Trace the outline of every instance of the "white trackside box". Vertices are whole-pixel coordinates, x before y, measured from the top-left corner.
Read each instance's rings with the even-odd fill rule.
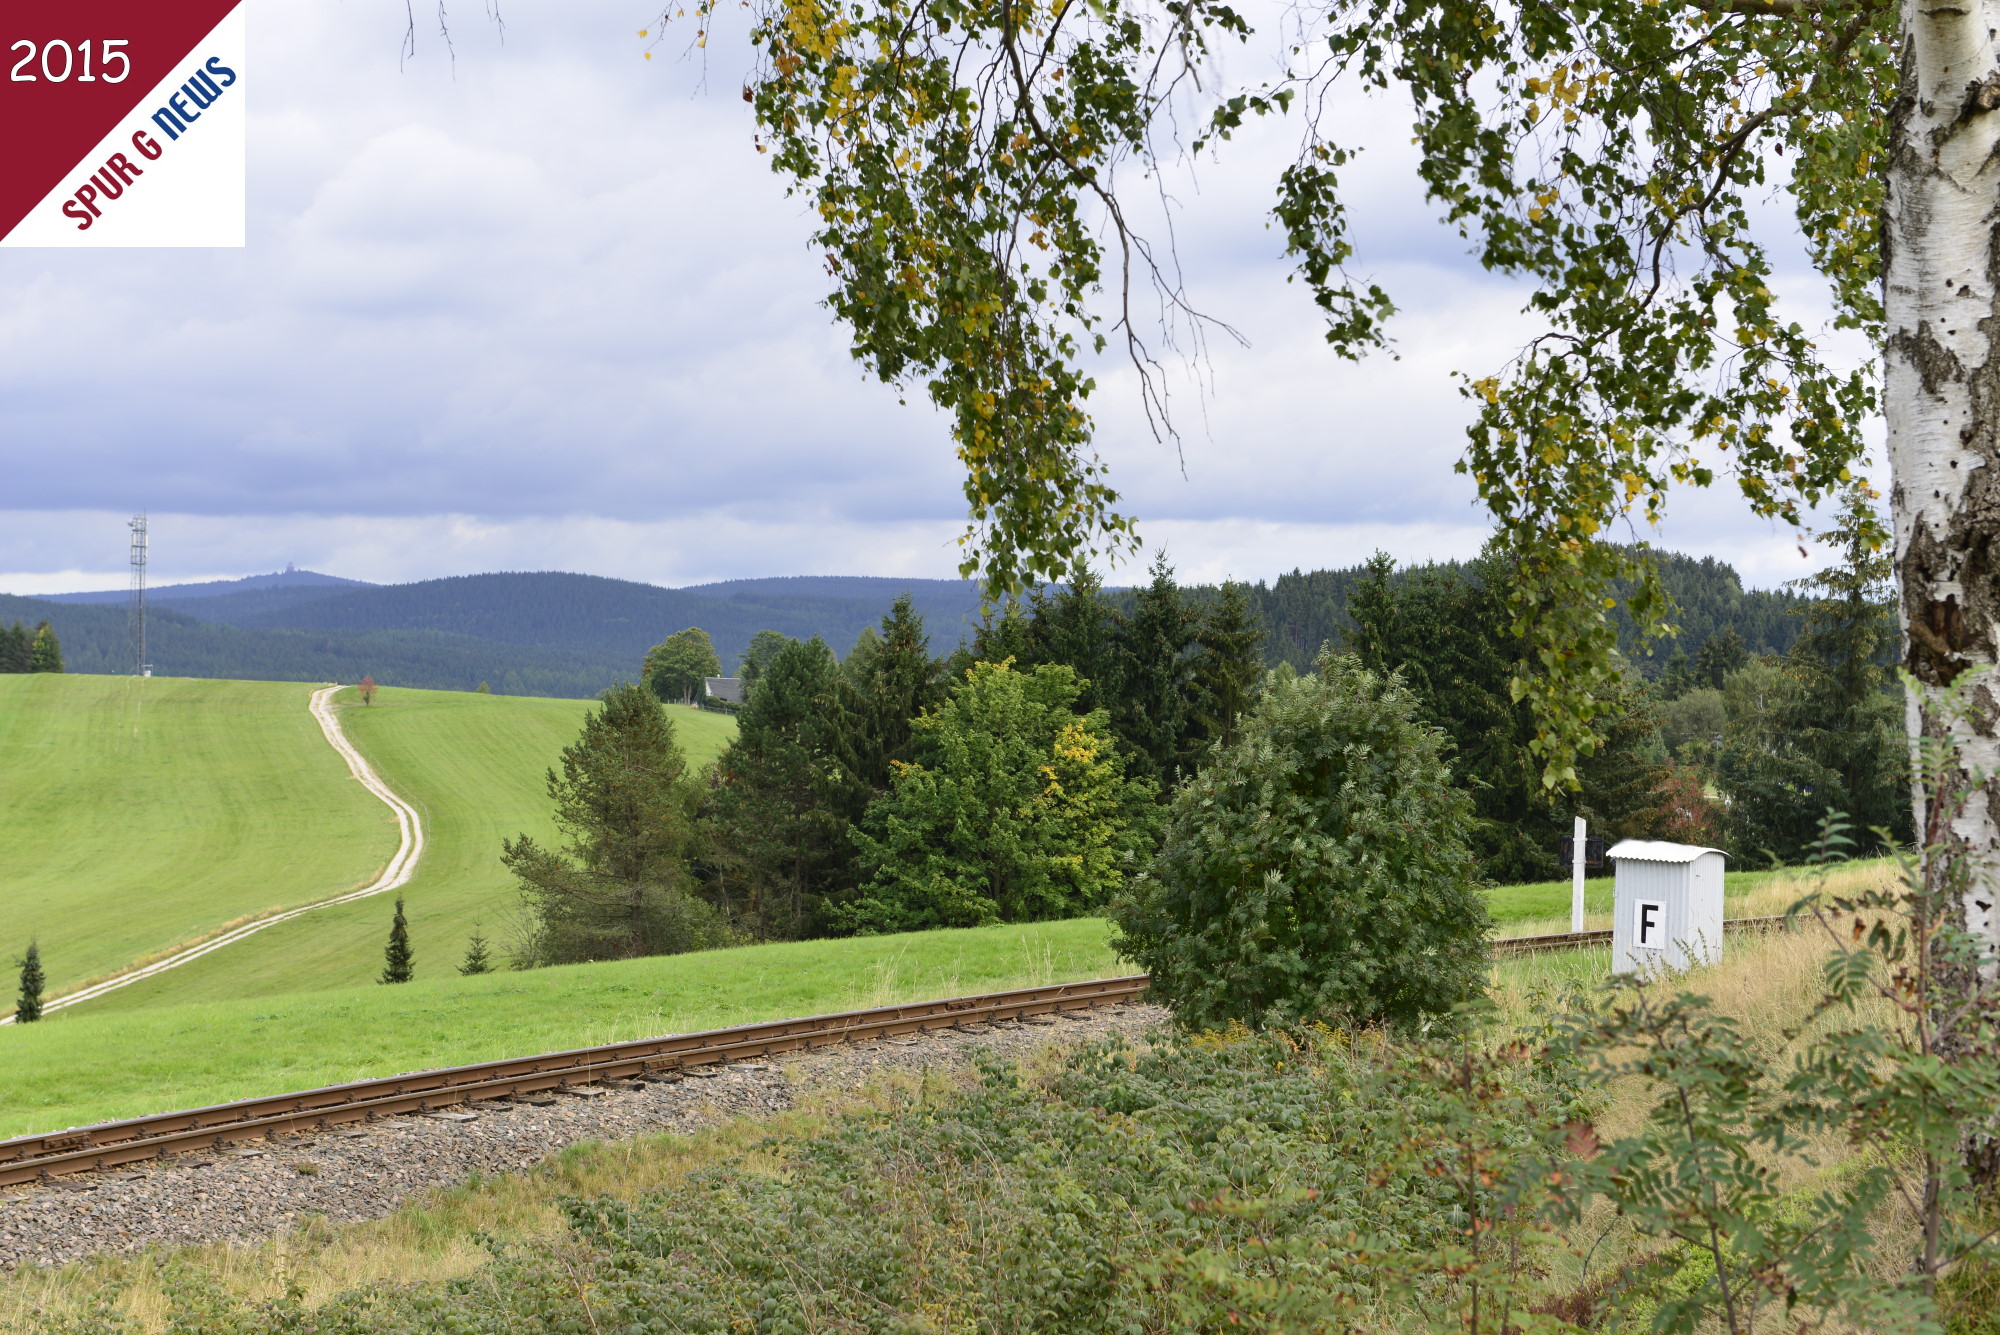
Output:
[[[1612,972],[1652,974],[1720,961],[1722,950],[1725,853],[1716,849],[1654,841],[1624,840],[1608,850],[1607,857],[1615,863],[1615,879]]]

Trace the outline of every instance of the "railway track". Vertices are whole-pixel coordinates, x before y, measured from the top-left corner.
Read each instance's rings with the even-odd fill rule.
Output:
[[[322,1130],[391,1115],[435,1112],[466,1104],[621,1080],[670,1077],[679,1071],[838,1044],[1116,1005],[1139,998],[1148,980],[1136,975],[748,1025],[407,1074],[0,1141],[0,1188],[182,1153],[215,1150],[231,1142]],[[1496,958],[1609,945],[1612,933],[1603,931],[1498,939],[1491,943]],[[1733,919],[1724,925],[1731,932],[1765,929],[1784,923],[1783,917]]]
[[[1611,944],[1613,933],[1611,929],[1494,939],[1490,942],[1491,952],[1496,958],[1563,950],[1587,949]],[[1776,929],[1787,921],[1784,915],[1726,920],[1723,925],[1726,934]]]
[[[184,1153],[213,1150],[232,1142],[320,1130],[391,1115],[434,1112],[469,1103],[634,1078],[658,1078],[689,1069],[838,1044],[1120,1004],[1140,996],[1148,979],[1138,975],[749,1025],[408,1074],[0,1141],[0,1187]]]

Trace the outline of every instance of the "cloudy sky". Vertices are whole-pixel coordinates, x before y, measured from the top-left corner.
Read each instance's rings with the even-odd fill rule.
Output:
[[[737,96],[747,49],[727,33],[694,65],[640,39],[646,0],[507,0],[503,36],[468,2],[454,14],[455,59],[420,18],[416,57],[400,61],[404,0],[250,0],[249,244],[243,250],[0,250],[0,592],[31,593],[123,584],[127,517],[152,512],[154,581],[235,576],[297,565],[382,582],[505,569],[567,569],[673,585],[760,574],[953,574],[963,505],[943,421],[863,376],[826,312],[806,215],[752,148],[749,110]],[[1102,449],[1150,547],[1165,547],[1185,576],[1257,578],[1361,560],[1379,546],[1408,561],[1472,554],[1485,534],[1468,487],[1451,472],[1466,415],[1451,373],[1496,370],[1520,342],[1519,293],[1484,276],[1422,205],[1394,106],[1355,102],[1340,113],[1372,147],[1350,176],[1360,218],[1360,267],[1386,283],[1404,308],[1393,329],[1400,355],[1351,367],[1326,353],[1310,301],[1287,271],[1262,211],[1296,128],[1269,124],[1173,180],[1181,254],[1197,304],[1242,332],[1247,347],[1215,339],[1202,393],[1181,383],[1182,454],[1148,434],[1129,374],[1109,365],[1096,403]],[[1722,496],[1682,498],[1667,545],[1725,557],[1766,586],[1807,571],[1793,541]],[[1233,56],[1237,78],[1262,73],[1252,51]]]

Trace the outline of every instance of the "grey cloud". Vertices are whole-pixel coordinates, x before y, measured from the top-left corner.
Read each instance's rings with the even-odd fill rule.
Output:
[[[256,570],[289,558],[369,579],[411,578],[507,566],[563,566],[668,582],[770,573],[951,573],[964,506],[945,425],[915,388],[908,406],[863,374],[820,302],[826,277],[807,245],[811,219],[750,146],[751,122],[733,90],[750,54],[725,31],[701,68],[640,59],[644,7],[608,0],[511,7],[505,43],[473,10],[457,21],[455,66],[426,31],[416,61],[397,69],[403,6],[383,0],[310,8],[253,1],[251,244],[244,252],[0,252],[0,434],[38,447],[10,453],[0,571],[104,570],[103,544],[140,505],[174,516],[187,574]],[[1382,277],[1406,309],[1393,328],[1400,359],[1336,360],[1262,213],[1298,127],[1263,121],[1171,188],[1180,253],[1197,303],[1244,332],[1250,348],[1212,338],[1205,397],[1181,370],[1174,385],[1186,463],[1146,430],[1129,368],[1107,359],[1094,405],[1103,452],[1133,512],[1192,569],[1251,575],[1362,557],[1377,544],[1411,555],[1464,555],[1484,527],[1465,480],[1452,473],[1467,414],[1451,372],[1495,370],[1520,345],[1522,292],[1481,273],[1424,202],[1409,167],[1405,111],[1390,102],[1344,95],[1333,114],[1368,150],[1346,174],[1357,200],[1358,271]]]

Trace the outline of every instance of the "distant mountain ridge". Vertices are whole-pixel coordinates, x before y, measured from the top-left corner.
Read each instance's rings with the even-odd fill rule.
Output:
[[[246,579],[161,587],[149,593],[148,656],[157,675],[279,680],[355,680],[365,673],[383,684],[469,690],[484,682],[503,694],[590,696],[621,680],[635,679],[646,650],[678,630],[699,625],[711,638],[728,673],[758,630],[772,630],[801,639],[818,634],[841,656],[906,592],[925,618],[934,654],[971,640],[982,614],[978,586],[968,581],[841,576],[744,579],[673,589],[637,582],[561,572],[501,572],[381,586],[302,570]],[[1621,643],[1646,675],[1655,675],[1675,649],[1691,654],[1709,634],[1725,625],[1736,629],[1752,653],[1786,651],[1797,632],[1796,595],[1744,589],[1734,570],[1723,562],[1658,552],[1663,580],[1680,605],[1681,636],[1640,653],[1634,629],[1621,617]],[[1249,590],[1264,626],[1267,662],[1308,668],[1323,642],[1340,639],[1348,628],[1346,601],[1366,569],[1296,571]],[[32,599],[0,595],[0,623],[52,621],[72,671],[127,671],[125,593],[105,591]],[[1133,590],[1108,590],[1113,605],[1130,608]],[[1215,590],[1193,587],[1189,600],[1205,603]]]
[[[977,585],[962,581],[845,577],[729,581],[687,590],[563,572],[504,572],[384,586],[296,571],[245,580],[162,586],[149,592],[148,656],[157,675],[293,680],[355,680],[365,672],[384,684],[470,690],[484,681],[499,693],[586,696],[637,676],[645,651],[678,630],[697,625],[710,634],[726,672],[732,672],[752,636],[767,629],[804,639],[818,634],[844,656],[863,629],[878,622],[897,594],[907,591],[927,620],[935,653],[946,653],[971,635],[980,608]],[[51,620],[73,671],[127,671],[124,591],[30,599],[0,595],[0,622]]]
[[[288,567],[284,571],[236,579],[156,586],[147,590],[148,601],[180,601],[230,596],[253,590],[279,590],[307,592],[315,596],[339,588],[376,587],[367,582]],[[46,601],[93,604],[124,603],[129,599],[129,589],[114,589],[39,596]]]

